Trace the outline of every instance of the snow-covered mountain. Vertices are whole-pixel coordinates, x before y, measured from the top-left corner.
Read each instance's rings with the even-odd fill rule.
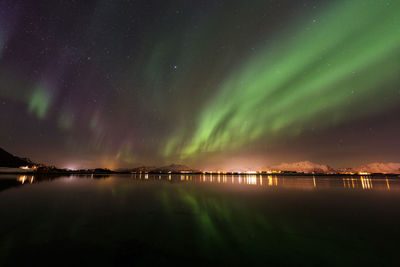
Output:
[[[270,167],[271,170],[282,171],[291,171],[307,173],[325,173],[323,174],[335,173],[334,169],[327,165],[319,164],[308,161],[300,161],[302,162],[286,163],[286,162]]]
[[[400,174],[400,163],[388,162],[390,163],[384,163],[374,162],[376,163],[372,163],[353,168],[356,172],[360,172],[379,173],[389,173]]]

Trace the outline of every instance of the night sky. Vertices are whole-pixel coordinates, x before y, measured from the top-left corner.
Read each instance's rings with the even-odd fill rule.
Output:
[[[181,163],[200,168],[259,168],[282,162],[308,160],[337,167],[344,167],[373,162],[400,162],[400,1],[367,0],[351,1],[214,0],[60,1],[0,0],[0,146],[14,154],[28,157],[35,161],[67,168],[98,167],[114,168]]]

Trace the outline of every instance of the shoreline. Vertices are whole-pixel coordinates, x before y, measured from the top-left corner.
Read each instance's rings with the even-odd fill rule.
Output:
[[[400,174],[386,173],[357,174],[350,174],[334,173],[330,174],[318,173],[293,173],[295,172],[268,173],[264,172],[260,173],[222,173],[186,172],[120,172],[116,171],[104,172],[73,171],[72,171],[55,171],[51,172],[0,172],[0,175],[32,175],[43,176],[64,175],[68,176],[75,175],[102,175],[125,174],[129,175],[138,174],[167,175],[200,175],[223,176],[248,176],[252,175],[273,176],[307,176],[331,177],[335,176],[348,177],[348,176],[355,177],[366,177],[383,178],[387,177],[400,178]]]

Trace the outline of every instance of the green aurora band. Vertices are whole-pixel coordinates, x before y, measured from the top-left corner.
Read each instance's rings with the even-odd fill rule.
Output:
[[[271,142],[280,138],[291,138],[312,127],[319,130],[363,116],[373,114],[391,107],[396,104],[396,100],[376,101],[391,95],[397,95],[399,88],[393,86],[395,80],[399,80],[400,58],[400,1],[385,2],[359,0],[336,3],[322,13],[317,19],[303,18],[298,21],[291,31],[281,33],[273,44],[258,50],[257,54],[223,81],[212,98],[203,108],[195,122],[195,128],[191,129],[185,125],[178,129],[173,137],[169,139],[163,151],[164,157],[186,160],[211,153],[233,151],[262,139]]]

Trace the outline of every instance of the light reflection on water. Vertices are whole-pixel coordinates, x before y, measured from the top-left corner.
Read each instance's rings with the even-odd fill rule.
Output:
[[[139,174],[124,175],[124,177],[140,181],[167,181],[175,183],[180,182],[187,182],[197,184],[249,186],[254,186],[268,188],[284,189],[305,190],[341,189],[350,190],[383,191],[400,190],[400,179],[396,177],[379,177],[377,178],[369,176],[352,176],[348,177],[342,176],[279,176],[273,175],[251,174],[228,175],[224,174],[152,174],[145,173]],[[15,179],[15,184],[23,185],[43,182],[44,181],[55,180],[61,178],[65,178],[65,176],[56,177],[52,176],[18,175],[0,175],[0,185],[5,179],[10,180]],[[118,177],[118,175],[80,175],[76,176],[67,176],[71,178],[97,178]]]
[[[175,174],[171,175],[141,174],[132,174],[130,178],[137,180],[166,180],[176,182],[188,182],[206,184],[216,184],[249,185],[261,187],[266,187],[306,190],[335,189],[360,190],[387,191],[400,189],[400,179],[393,177],[382,177],[374,178],[370,176],[352,176],[348,177],[342,176],[285,176],[254,174],[233,175],[219,174],[187,174],[183,175]]]

